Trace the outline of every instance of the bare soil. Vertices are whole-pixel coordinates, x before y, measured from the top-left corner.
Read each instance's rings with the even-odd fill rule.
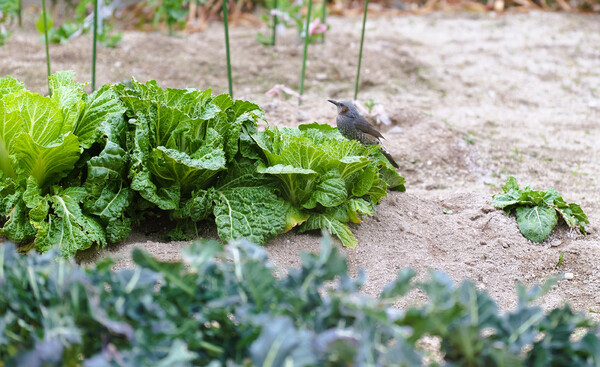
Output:
[[[378,208],[375,216],[351,227],[359,242],[356,249],[343,248],[353,273],[364,267],[369,278],[364,292],[375,295],[404,267],[412,267],[424,278],[429,268],[442,270],[458,281],[468,277],[484,288],[506,309],[516,305],[514,287],[516,280],[531,284],[564,272],[573,272],[573,279],[560,281],[540,303],[548,309],[566,302],[597,319],[600,308],[600,47],[600,16],[538,12],[522,14],[433,13],[425,16],[374,17],[368,21],[359,100],[373,99],[385,106],[393,125],[382,127],[386,145],[400,165],[399,171],[407,179],[407,193],[391,192]],[[265,110],[269,124],[290,126],[313,121],[334,124],[336,110],[326,99],[352,99],[360,35],[360,18],[330,18],[326,44],[310,45],[304,103],[299,107],[295,99],[279,100],[264,95],[276,83],[298,89],[302,50],[292,29],[274,48],[261,46],[255,39],[257,27],[238,27],[230,30],[235,97],[258,102]],[[119,47],[99,50],[98,83],[117,82],[134,76],[141,81],[156,79],[162,86],[177,87],[212,88],[215,94],[227,91],[223,27],[218,22],[201,33],[169,37],[164,34],[127,31]],[[579,203],[590,218],[587,237],[559,222],[555,232],[542,244],[531,243],[519,233],[515,219],[490,206],[492,194],[499,192],[508,175],[515,175],[521,184],[544,190],[554,186],[567,201]],[[0,47],[0,75],[10,75],[24,81],[29,89],[46,92],[44,50],[38,34],[31,30],[16,30],[6,46]],[[117,267],[133,267],[129,254],[133,247],[142,247],[164,260],[177,259],[184,242],[161,242],[160,233],[137,230],[126,242],[94,253],[92,257],[109,255],[117,259]],[[74,69],[80,81],[90,81],[91,39],[85,36],[51,48],[52,70]],[[274,262],[282,268],[298,265],[300,251],[319,251],[319,234],[298,234],[294,231],[277,237],[265,246]],[[215,227],[207,222],[202,237],[215,237]],[[421,294],[412,294],[408,302],[424,300]],[[565,260],[556,267],[561,252]]]

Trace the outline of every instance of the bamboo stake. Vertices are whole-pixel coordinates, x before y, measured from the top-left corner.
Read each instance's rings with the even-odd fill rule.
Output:
[[[367,15],[367,11],[369,0],[365,0],[365,4],[362,27],[361,39],[360,46],[358,63],[356,80],[355,85],[354,100],[357,100],[358,89],[359,85],[359,81],[361,65],[363,49],[365,30],[366,21]]]
[[[303,59],[301,75],[300,88],[299,93],[301,98],[304,90],[304,84],[306,64],[307,54],[308,45],[310,37],[309,32],[309,27],[311,14],[312,4],[312,0],[309,0],[307,14],[305,30],[304,35],[305,39],[304,42]],[[299,97],[299,104],[300,106],[303,100]]]

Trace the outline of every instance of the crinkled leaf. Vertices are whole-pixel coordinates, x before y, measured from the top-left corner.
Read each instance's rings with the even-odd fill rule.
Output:
[[[364,215],[372,216],[375,211],[375,205],[371,202],[358,198],[354,198],[347,201],[346,206],[348,216],[350,221],[356,223],[360,223]]]
[[[96,215],[106,223],[116,220],[122,217],[126,209],[128,208],[132,201],[133,193],[128,187],[120,186],[115,187],[106,187],[101,189],[97,196],[89,197],[85,204],[85,208],[88,213]]]
[[[406,190],[404,185],[405,179],[396,172],[396,170],[387,166],[380,166],[379,172],[382,179],[390,190],[393,190],[403,192]]]
[[[7,98],[6,105],[7,109],[19,111],[23,123],[21,131],[29,135],[37,144],[44,145],[52,144],[64,134],[70,130],[71,126],[65,125],[62,111],[55,101],[50,98],[41,96],[32,92],[27,91],[19,93],[10,99]]]
[[[236,100],[231,107],[233,113],[236,120],[240,121],[244,120],[244,121],[248,119],[253,120],[257,118],[265,118],[261,108],[257,104],[247,101],[240,100]]]
[[[6,77],[0,78],[0,97],[3,97],[8,94],[17,92],[25,89],[24,87],[24,83],[19,81],[13,77],[7,76]]]
[[[298,126],[298,129],[303,132],[311,130],[315,130],[321,135],[327,138],[342,139],[343,137],[339,132],[337,128],[327,124],[320,124],[315,122],[308,124],[302,124]]]
[[[212,198],[212,189],[207,191],[200,189],[191,194],[191,198],[187,200],[182,208],[174,212],[174,217],[182,219],[188,218],[195,222],[197,222],[206,219],[212,212],[213,205]]]
[[[516,208],[516,216],[519,229],[525,237],[534,242],[541,242],[546,239],[557,223],[557,216],[555,210],[544,206],[520,206]]]
[[[243,187],[221,191],[214,192],[214,216],[220,238],[226,241],[233,239],[244,238],[259,244],[264,244],[267,240],[284,231],[286,224],[286,214],[290,209],[290,204],[275,195],[272,189],[267,187]]]
[[[185,153],[180,151],[159,146],[151,151],[148,161],[148,168],[157,179],[164,186],[168,186],[171,182],[179,184],[183,190],[188,191],[194,188],[206,188],[216,174],[220,171],[225,169],[225,158],[222,150],[217,150],[206,147],[198,151],[196,155],[192,158]]]
[[[143,198],[156,205],[161,209],[166,210],[172,210],[178,208],[181,194],[179,185],[176,183],[166,187],[159,187],[152,182],[150,171],[144,170],[134,175],[132,179],[131,188],[139,193]]]
[[[27,181],[26,189],[23,193],[23,199],[26,205],[29,209],[29,217],[33,226],[39,227],[35,224],[46,220],[49,210],[49,205],[47,196],[42,196],[42,192],[41,188],[38,184],[36,179],[31,175]]]
[[[219,190],[226,190],[231,188],[248,187],[273,186],[275,182],[275,178],[270,175],[260,174],[263,173],[264,165],[262,168],[260,173],[257,169],[257,164],[249,159],[239,159],[230,163],[226,172],[224,172],[214,186]]]
[[[107,243],[117,243],[123,241],[128,237],[131,232],[132,228],[132,222],[130,218],[124,216],[118,217],[109,220],[104,227]]]
[[[16,178],[16,174],[13,163],[10,156],[13,152],[11,150],[11,145],[13,144],[15,135],[21,131],[23,121],[18,111],[9,112],[6,107],[4,100],[0,99],[0,170],[4,172],[8,177]]]
[[[510,175],[506,182],[502,187],[503,191],[506,193],[512,190],[516,191],[519,190],[519,186],[517,181],[515,177],[511,176]]]
[[[547,237],[556,224],[557,216],[554,210],[559,212],[569,227],[574,228],[578,228],[582,234],[585,234],[585,224],[589,222],[587,217],[579,205],[572,203],[566,203],[556,190],[551,188],[546,191],[537,190],[533,190],[528,186],[520,190],[517,181],[514,177],[510,176],[507,180],[506,184],[502,187],[503,193],[494,195],[492,205],[500,209],[504,209],[508,215],[513,208],[520,210],[521,216],[520,222],[518,213],[517,218],[522,233],[529,239],[536,242],[540,242]],[[525,229],[528,235],[521,228],[522,224]],[[531,208],[544,208],[542,209],[533,209]],[[554,215],[549,215],[551,211]]]
[[[556,210],[560,213],[563,218],[568,225],[573,228],[579,228],[580,232],[585,235],[585,224],[589,223],[587,216],[583,211],[579,205],[574,203],[567,203],[560,197],[554,200],[556,206]]]
[[[319,174],[311,169],[296,167],[290,165],[278,164],[267,167],[261,164],[257,168],[258,173],[272,175],[276,177],[280,180],[283,197],[293,205],[300,205],[308,199],[313,188],[316,184],[315,179]]]
[[[299,232],[302,233],[310,230],[321,229],[326,230],[333,235],[337,236],[341,241],[344,246],[351,248],[355,248],[358,242],[346,224],[343,223],[336,219],[330,217],[324,214],[315,213],[310,216],[306,222],[301,225]]]
[[[310,216],[310,214],[297,208],[291,206],[286,216],[286,224],[285,228],[282,232],[286,232],[297,226],[298,226],[305,222]]]
[[[377,177],[374,181],[371,187],[367,193],[371,198],[371,199],[376,205],[380,202],[382,198],[387,196],[387,189],[386,191],[387,186],[386,184],[381,178]]]
[[[77,137],[69,133],[64,136],[64,138],[57,140],[52,144],[42,145],[38,143],[28,134],[21,133],[15,138],[14,145],[14,149],[17,159],[18,164],[17,169],[17,174],[24,178],[31,176],[35,177],[40,186],[57,181],[68,174],[78,160],[80,155],[79,143]]]
[[[83,89],[83,84],[77,83],[74,79],[74,71],[60,71],[50,76],[49,80],[49,84],[52,91],[52,96],[51,98],[61,110],[63,114],[63,132],[73,131],[79,115],[85,104],[83,99],[86,95]]]
[[[26,206],[25,202],[19,196],[19,200],[15,202],[9,213],[6,216],[6,221],[0,233],[14,241],[20,242],[32,240],[36,234],[36,230],[30,222],[28,215],[29,210]]]
[[[348,195],[346,189],[344,181],[337,170],[334,169],[329,171],[320,177],[319,181],[307,202],[303,203],[303,207],[307,209],[311,209],[315,207],[318,202],[325,207],[334,207],[342,204],[346,200]]]
[[[124,240],[131,231],[130,219],[125,216],[126,211],[133,201],[133,191],[129,186],[129,182],[127,178],[128,161],[128,154],[118,145],[108,140],[105,147],[99,155],[91,158],[87,161],[88,171],[85,186],[87,193],[84,205],[85,211],[98,217],[105,228],[108,241],[112,243]]]
[[[112,88],[123,97],[129,96],[138,101],[142,100],[155,101],[169,107],[180,111],[193,118],[200,117],[204,119],[210,118],[220,110],[213,105],[207,103],[210,99],[211,93],[210,89],[203,91],[192,89],[181,89],[161,88],[156,81],[152,80],[142,84],[138,82],[134,77],[131,82],[131,89],[122,84],[118,84]]]
[[[369,166],[370,161],[367,157],[355,156],[346,156],[338,159],[335,165],[341,176],[345,180],[349,180],[350,176],[357,172],[361,173],[365,168]]]
[[[96,220],[82,212],[80,205],[86,195],[86,191],[82,188],[72,187],[64,190],[58,194],[50,196],[50,200],[54,214],[50,215],[49,228],[47,235],[44,237],[37,236],[36,241],[36,245],[39,251],[46,251],[55,246],[59,249],[62,255],[66,257],[70,257],[74,255],[76,251],[86,249],[94,245],[104,246],[106,243],[104,231],[102,227]]]
[[[352,194],[357,197],[361,197],[367,194],[371,188],[377,176],[376,167],[371,165],[366,167],[359,175],[358,173],[356,179],[352,181]]]
[[[218,111],[224,111],[228,109],[232,106],[233,106],[234,102],[230,95],[225,93],[217,96],[213,98],[212,103],[213,104],[220,110]]]
[[[22,199],[22,188],[11,178],[7,178],[0,170],[0,215],[4,216],[10,213],[18,201]]]
[[[114,118],[119,118],[124,113],[125,109],[119,100],[117,94],[108,85],[104,85],[90,96],[86,102],[85,107],[79,116],[77,123],[74,129],[74,134],[78,136],[82,147],[87,149],[97,140],[100,130],[101,124],[108,124]]]

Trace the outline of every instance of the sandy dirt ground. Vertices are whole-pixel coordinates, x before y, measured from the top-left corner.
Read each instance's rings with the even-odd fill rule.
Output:
[[[359,242],[356,249],[343,249],[353,273],[364,267],[369,278],[364,292],[375,295],[404,267],[413,267],[424,279],[429,268],[444,270],[455,280],[472,279],[506,309],[516,305],[515,282],[538,283],[553,275],[571,271],[574,279],[560,281],[540,303],[548,309],[566,302],[600,320],[600,253],[600,16],[534,12],[522,14],[433,13],[429,15],[368,19],[359,100],[372,99],[384,105],[393,124],[381,128],[407,182],[405,193],[390,193],[378,208],[375,216],[351,227]],[[360,33],[360,18],[331,18],[327,43],[310,46],[304,104],[299,107],[295,99],[279,100],[264,95],[276,83],[298,89],[302,50],[292,29],[275,48],[261,46],[255,39],[257,28],[239,27],[230,30],[235,97],[256,101],[265,109],[269,124],[290,126],[313,121],[334,124],[335,108],[326,99],[352,99]],[[227,88],[222,24],[215,24],[203,33],[170,37],[160,33],[125,32],[122,44],[115,49],[99,49],[98,83],[117,82],[135,75],[140,82],[156,78],[162,86],[212,88],[214,93],[224,92]],[[591,220],[585,237],[560,222],[553,234],[541,245],[527,241],[518,230],[515,218],[491,207],[491,199],[510,174],[516,176],[520,184],[539,189],[556,188],[567,201],[579,203]],[[0,75],[10,75],[24,81],[29,89],[45,93],[44,49],[35,31],[17,31],[0,50]],[[135,247],[142,247],[163,259],[177,259],[184,242],[161,242],[160,225],[151,231],[136,230],[125,243],[91,254],[117,258],[117,267],[133,266],[128,254]],[[67,44],[51,46],[52,70],[73,69],[80,81],[90,81],[91,38],[81,37]],[[319,234],[300,235],[292,231],[265,245],[273,260],[281,269],[298,265],[300,251],[319,251]],[[201,236],[214,237],[217,230],[207,222]],[[411,294],[408,302],[424,300],[421,294]],[[565,254],[561,266],[556,266],[561,252]]]

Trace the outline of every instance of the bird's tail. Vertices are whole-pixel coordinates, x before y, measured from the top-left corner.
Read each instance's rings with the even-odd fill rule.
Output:
[[[391,154],[388,152],[384,146],[380,144],[381,151],[383,154],[388,160],[395,168],[399,168],[399,166],[393,158]]]

